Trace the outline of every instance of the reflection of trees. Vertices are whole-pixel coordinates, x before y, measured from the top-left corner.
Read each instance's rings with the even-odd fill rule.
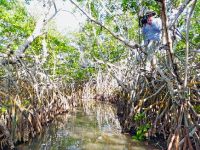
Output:
[[[107,132],[111,131],[111,132],[115,131],[119,133],[121,132],[121,128],[119,122],[119,121],[116,115],[116,110],[112,105],[100,103],[98,102],[86,102],[88,103],[84,105],[84,109],[88,116],[89,115],[95,113],[98,124],[99,129],[103,131],[105,130],[109,130],[104,132]]]

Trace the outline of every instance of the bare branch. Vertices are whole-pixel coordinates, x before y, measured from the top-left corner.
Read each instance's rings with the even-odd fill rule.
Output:
[[[165,84],[163,85],[153,94],[145,98],[144,101],[145,102],[149,99],[157,95],[158,93],[159,95],[159,92],[167,85]]]
[[[189,47],[189,34],[190,24],[190,20],[196,4],[197,0],[195,0],[193,5],[192,6],[192,7],[187,19],[186,26],[187,27],[186,30],[186,52],[185,56],[186,54],[185,58],[186,56],[185,61],[185,71],[184,84],[184,88],[188,87],[187,86],[187,82],[188,72],[188,61]]]
[[[192,0],[186,0],[180,7],[177,14],[176,15],[173,22],[171,24],[169,28],[171,28],[176,22],[179,17],[186,7]]]
[[[164,31],[166,37],[166,41],[169,48],[168,50],[167,48],[169,62],[171,69],[172,67],[172,72],[176,77],[177,80],[179,84],[182,84],[182,82],[177,72],[178,72],[177,64],[175,63],[174,59],[174,55],[172,45],[172,41],[170,37],[168,25],[168,19],[166,13],[167,13],[166,6],[166,0],[162,0],[161,7],[161,12],[163,19],[162,19]]]
[[[55,0],[52,1],[55,11],[56,14],[58,11],[57,7],[55,3]]]
[[[133,42],[131,42],[118,35],[114,33],[109,29],[101,23],[93,18],[93,17],[88,14],[81,8],[72,0],[69,1],[78,8],[89,20],[100,26],[110,33],[112,36],[121,42],[126,46],[132,49],[135,49],[140,48],[142,50],[138,44]]]
[[[200,49],[196,50],[194,50],[190,52],[200,53]]]
[[[192,137],[192,136],[197,130],[197,128],[195,126],[189,134],[190,137]],[[184,142],[185,138],[184,138],[179,142],[179,146],[181,146]]]

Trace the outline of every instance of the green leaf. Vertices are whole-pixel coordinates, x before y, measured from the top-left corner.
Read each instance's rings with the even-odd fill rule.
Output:
[[[0,108],[0,112],[2,113],[5,113],[7,111],[7,107],[3,106]]]
[[[90,7],[92,14],[93,17],[98,18],[98,12],[96,8],[95,9],[95,5],[94,2],[91,2],[90,5]]]

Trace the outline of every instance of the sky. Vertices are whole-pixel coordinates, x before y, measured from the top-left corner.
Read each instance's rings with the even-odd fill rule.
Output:
[[[78,31],[81,23],[83,23],[86,19],[86,17],[82,15],[81,14],[78,10],[75,13],[74,10],[75,7],[68,1],[64,2],[61,0],[56,0],[56,5],[58,9],[62,9],[63,10],[59,12],[54,19],[55,23],[56,26],[58,31],[65,35],[70,33],[73,32]],[[29,13],[33,16],[37,18],[39,18],[41,14],[42,12],[43,14],[42,4],[43,6],[42,2],[38,2],[42,0],[32,0],[29,5],[26,5],[26,7]],[[53,8],[52,11],[51,9],[52,13],[53,13]]]

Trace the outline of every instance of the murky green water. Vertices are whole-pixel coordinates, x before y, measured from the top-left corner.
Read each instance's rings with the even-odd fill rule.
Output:
[[[22,150],[143,150],[147,149],[152,150],[153,147],[146,145],[142,142],[138,142],[134,141],[128,136],[124,135],[120,133],[120,126],[116,116],[115,109],[109,105],[101,104],[97,103],[89,106],[85,106],[74,111],[69,114],[64,115],[57,117],[56,121],[51,124],[51,126],[47,127],[45,133],[38,136],[34,139],[28,143],[17,146],[17,149]]]

